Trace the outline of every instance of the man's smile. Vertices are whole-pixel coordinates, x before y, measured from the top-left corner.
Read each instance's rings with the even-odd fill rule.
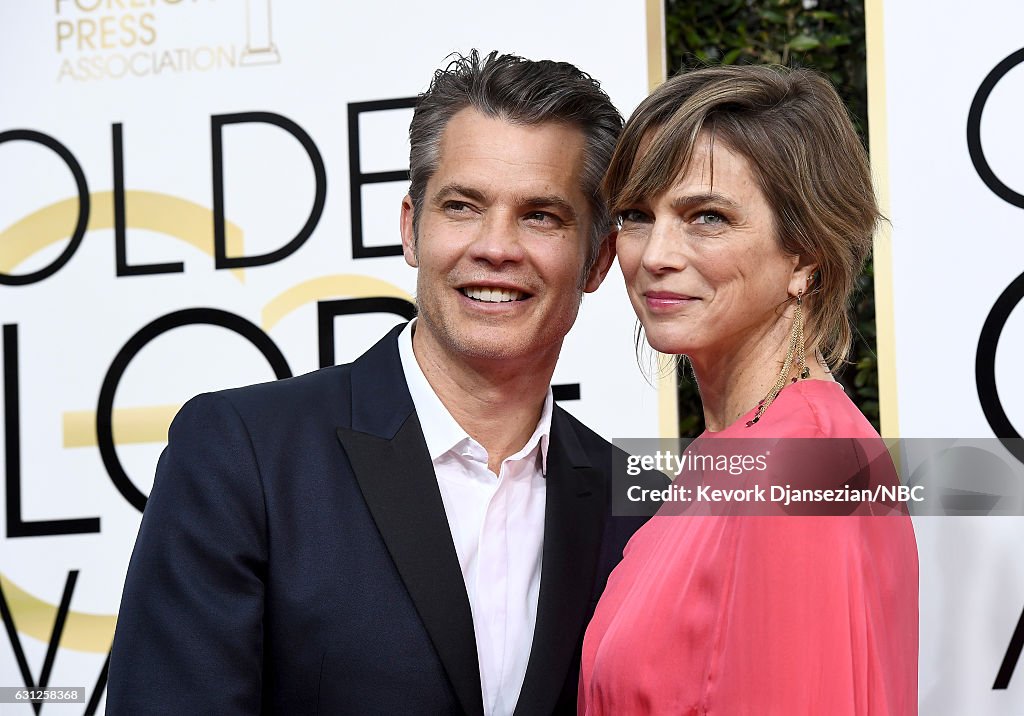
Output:
[[[476,301],[495,303],[501,303],[525,300],[529,295],[519,290],[496,287],[478,286],[470,286],[457,289],[464,295]]]

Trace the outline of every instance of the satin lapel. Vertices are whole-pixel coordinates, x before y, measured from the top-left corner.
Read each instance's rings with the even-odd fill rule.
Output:
[[[482,716],[483,710],[478,661],[470,604],[430,457],[403,377],[395,339],[397,328],[352,366],[352,427],[339,427],[337,432],[372,516],[440,658],[466,715]]]
[[[471,611],[460,568],[433,470],[416,416],[412,413],[392,440],[339,427],[338,435],[348,455],[365,500],[466,713],[472,715],[483,713],[479,671]]]
[[[590,604],[608,499],[607,481],[598,469],[592,466],[568,420],[559,408],[553,417],[546,476],[546,508],[541,582],[534,639],[524,684],[515,711],[516,716],[551,713],[565,682],[583,631]]]

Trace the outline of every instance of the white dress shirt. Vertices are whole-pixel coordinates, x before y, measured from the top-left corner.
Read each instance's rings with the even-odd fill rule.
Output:
[[[502,462],[498,476],[488,469],[488,452],[464,431],[440,401],[423,374],[412,348],[413,320],[399,335],[399,349],[402,367],[432,461],[471,606],[480,671],[484,709],[486,716],[505,716],[513,713],[524,681],[535,629],[540,584],[546,495],[544,478],[553,402],[549,388],[537,427],[523,448]]]

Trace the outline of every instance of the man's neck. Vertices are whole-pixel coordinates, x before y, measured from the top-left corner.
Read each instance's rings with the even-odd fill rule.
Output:
[[[488,468],[498,475],[502,461],[520,450],[533,434],[540,419],[557,357],[557,351],[553,356],[531,357],[527,360],[503,359],[466,360],[463,356],[452,355],[420,329],[413,335],[413,351],[418,364],[430,386],[457,423],[488,452]]]

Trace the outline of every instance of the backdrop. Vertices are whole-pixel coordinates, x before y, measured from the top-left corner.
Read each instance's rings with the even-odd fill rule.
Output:
[[[1024,665],[1017,664],[1024,641],[1024,568],[1019,551],[1024,538],[1024,517],[983,515],[1002,511],[1022,515],[1019,504],[1005,511],[991,481],[1011,471],[1019,496],[1024,452],[1019,438],[1024,424],[1024,305],[1024,171],[1021,112],[1024,101],[1024,6],[1014,0],[995,0],[972,6],[970,13],[954,2],[892,2],[868,1],[869,102],[872,162],[892,232],[880,236],[875,263],[882,421],[884,436],[908,438],[905,452],[912,452],[923,439],[943,439],[941,455],[931,449],[931,460],[945,464],[949,486],[942,498],[950,516],[919,518],[915,521],[921,561],[921,714],[944,716],[974,714],[1018,716],[1024,712]],[[975,500],[972,509],[963,509],[964,499]],[[1013,438],[1000,447],[993,438]]]
[[[464,0],[441,4],[258,0],[62,0],[44,3],[21,0],[0,7],[0,299],[4,408],[0,452],[6,457],[0,569],[5,629],[0,648],[0,685],[85,686],[85,704],[44,707],[47,713],[102,710],[103,673],[127,563],[169,421],[182,402],[199,392],[298,374],[357,356],[395,323],[410,317],[415,275],[400,256],[399,207],[407,186],[408,128],[413,100],[452,51],[476,48],[570,61],[599,79],[626,115],[648,91],[648,67],[661,68],[660,10],[648,15],[643,0],[523,0],[486,7]],[[644,380],[633,352],[633,314],[616,270],[608,283],[585,301],[554,378],[562,404],[607,437],[659,433],[657,391]],[[32,713],[27,705],[1,707],[5,713]],[[665,430],[676,420],[667,402]]]
[[[197,392],[296,374],[354,357],[409,311],[415,276],[398,254],[398,206],[406,186],[409,105],[451,51],[492,48],[573,62],[598,77],[626,115],[662,72],[660,10],[655,2],[520,0],[514,7],[488,8],[457,0],[444,5],[213,0],[21,0],[0,7],[0,298],[4,479],[0,556],[4,644],[0,649],[0,685],[85,686],[84,704],[45,707],[47,714],[102,710],[103,672],[124,573],[168,422],[180,403]],[[1018,139],[1024,72],[1019,28],[1024,12],[1010,0],[993,1],[973,15],[984,40],[952,55],[972,29],[954,4],[868,2],[872,161],[893,231],[880,237],[876,261],[883,431],[887,437],[940,438],[1018,437],[1024,423],[1024,311],[1017,306],[1024,294],[1024,147]],[[934,517],[916,520],[922,565],[921,700],[923,714],[1021,714],[1024,698],[1017,662],[1023,642],[1024,573],[1019,556],[1024,520],[1013,517]],[[610,281],[586,301],[554,378],[564,405],[608,437],[672,435],[672,391],[656,392],[637,370],[632,341],[633,316],[614,270]],[[4,706],[4,712],[31,714],[29,706]]]

